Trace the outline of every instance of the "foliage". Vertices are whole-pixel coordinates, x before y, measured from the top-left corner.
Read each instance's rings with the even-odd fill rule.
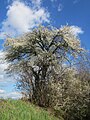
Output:
[[[52,102],[51,100],[52,105],[56,112],[56,115],[61,117],[61,113],[62,115],[62,117],[66,120],[89,120],[90,115],[89,117],[90,106],[89,108],[90,102],[90,85],[88,81],[87,80],[86,78],[85,82],[83,79],[79,79],[79,75],[81,74],[77,74],[76,70],[70,69],[68,69],[63,78],[64,79],[59,81],[55,83],[53,83],[51,84],[52,88]],[[89,79],[89,76],[88,77]],[[90,79],[89,80],[90,82]]]
[[[45,89],[49,89],[48,88],[49,81],[53,79],[55,77],[63,74],[62,69],[62,65],[67,62],[68,65],[68,63],[72,64],[71,63],[70,59],[72,59],[82,52],[83,50],[80,46],[80,42],[78,36],[75,35],[72,30],[72,27],[68,26],[64,26],[59,29],[53,28],[49,28],[41,26],[40,27],[35,29],[29,33],[26,34],[21,37],[15,39],[11,38],[7,39],[5,46],[7,52],[6,56],[6,60],[10,63],[9,70],[9,72],[14,72],[18,74],[17,76],[20,76],[18,82],[18,87],[24,94],[28,95],[30,99],[35,101],[38,104],[43,106],[47,104],[45,101],[49,101],[48,100],[44,93],[48,94],[46,93],[49,91]]]

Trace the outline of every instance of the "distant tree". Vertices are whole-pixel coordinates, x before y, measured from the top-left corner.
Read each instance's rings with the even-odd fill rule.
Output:
[[[60,80],[64,74],[64,70],[72,65],[72,60],[74,65],[74,58],[78,57],[82,53],[85,51],[81,48],[79,37],[75,34],[74,33],[72,26],[64,26],[59,29],[40,26],[40,27],[37,28],[32,30],[32,31],[20,37],[13,39],[15,38],[9,38],[7,39],[5,44],[5,48],[7,52],[6,57],[6,59],[10,64],[8,68],[8,72],[11,73],[15,73],[18,78],[17,86],[25,95],[29,97],[29,99],[42,106],[49,106],[50,103],[48,102],[50,101],[49,96],[50,91],[49,82],[52,80]]]

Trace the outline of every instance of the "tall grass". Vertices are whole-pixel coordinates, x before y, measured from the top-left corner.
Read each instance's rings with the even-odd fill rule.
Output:
[[[0,120],[59,120],[53,116],[49,115],[47,111],[44,110],[29,103],[19,100],[0,100]]]

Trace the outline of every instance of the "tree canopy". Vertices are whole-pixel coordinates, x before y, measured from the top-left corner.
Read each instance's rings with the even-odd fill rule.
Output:
[[[10,63],[9,70],[9,72],[14,72],[19,74],[17,75],[22,75],[23,79],[23,81],[28,81],[30,85],[29,87],[28,85],[27,82],[22,84],[21,85],[24,90],[24,86],[26,90],[27,91],[31,91],[37,93],[37,88],[40,89],[40,87],[43,81],[44,86],[52,79],[54,79],[58,76],[59,79],[63,73],[63,67],[62,67],[65,63],[67,67],[68,62],[70,65],[72,61],[70,60],[76,57],[82,52],[83,52],[83,48],[81,48],[81,46],[79,38],[74,32],[72,28],[72,26],[64,26],[59,29],[55,28],[52,27],[52,28],[41,26],[39,26],[39,27],[32,30],[31,32],[27,33],[20,37],[15,38],[9,38],[6,40],[5,47],[7,52],[6,56],[6,60]],[[26,73],[29,74],[26,76],[25,72]],[[28,76],[30,78],[27,78],[27,77]],[[28,80],[26,79],[29,79],[29,82]],[[20,88],[20,83],[19,86]],[[26,84],[27,84],[27,85],[23,85]]]

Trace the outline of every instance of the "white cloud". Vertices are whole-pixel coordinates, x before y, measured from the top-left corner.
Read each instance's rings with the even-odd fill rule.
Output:
[[[0,61],[2,57],[4,60],[5,56],[5,52],[2,50],[0,50]]]
[[[36,6],[40,6],[42,2],[42,0],[32,0],[32,4],[33,2]]]
[[[22,97],[22,95],[18,92],[10,92],[12,93],[7,93],[9,94],[5,97],[7,98],[18,99]]]
[[[78,34],[83,34],[84,32],[80,27],[76,26],[71,26],[71,32],[76,36],[78,36]]]
[[[3,73],[6,68],[7,70],[8,64],[5,60],[5,55],[6,53],[2,50],[0,50],[0,75],[2,75],[2,73]]]
[[[6,69],[8,65],[7,64],[5,61],[5,52],[1,50],[0,51],[0,75],[1,73],[1,76],[4,71],[4,69]]]
[[[5,99],[9,98],[16,99],[20,99],[22,96],[23,95],[19,92],[10,92],[8,93],[4,90],[0,90],[0,98],[4,98]]]
[[[3,21],[2,25],[2,29],[0,31],[2,32],[0,32],[2,35],[1,39],[2,38],[5,37],[4,34],[8,34],[12,36],[12,35],[14,36],[18,34],[18,35],[29,31],[33,28],[40,24],[45,23],[43,22],[47,22],[48,24],[49,20],[49,13],[42,7],[38,8],[32,7],[27,6],[25,3],[19,1],[15,1],[12,3],[13,4],[9,6],[7,12],[7,16],[6,14],[7,18]],[[35,0],[33,0],[33,3],[35,3],[34,7],[36,5],[40,6],[41,2],[41,0],[36,0],[36,3]]]
[[[80,0],[73,0],[73,4],[77,4]]]
[[[32,2],[33,4],[37,4],[40,5],[42,1],[43,0],[7,0],[7,3],[14,2],[14,1],[25,2],[27,3]]]
[[[0,89],[0,95],[5,93],[5,90]]]
[[[63,8],[63,6],[64,5],[60,4],[58,6],[58,12],[61,12]]]
[[[51,0],[51,2],[56,2],[58,0]]]
[[[59,12],[61,12],[63,8],[63,6],[61,2],[57,3],[59,4],[54,4],[58,2],[57,0],[51,0],[52,4],[53,7],[58,9],[56,10]]]
[[[0,39],[6,38],[5,31],[4,33],[1,29],[0,34]]]
[[[0,98],[8,98],[17,99],[22,97],[22,95],[18,92],[14,91],[16,92],[10,92],[5,91],[6,89],[6,87],[10,86],[12,83],[12,87],[15,83],[16,85],[16,82],[13,77],[14,76],[10,77],[9,77],[6,75],[5,68],[6,70],[9,64],[5,61],[5,55],[6,53],[2,50],[0,50]],[[10,89],[12,88],[8,88],[8,89],[8,91],[12,91],[10,90],[9,89]]]
[[[4,84],[9,82],[10,80],[10,78],[6,76],[8,75],[6,74],[5,69],[7,69],[9,64],[5,61],[5,55],[6,53],[2,50],[0,50],[0,88],[2,83],[4,86]],[[13,84],[13,81],[12,82]]]

